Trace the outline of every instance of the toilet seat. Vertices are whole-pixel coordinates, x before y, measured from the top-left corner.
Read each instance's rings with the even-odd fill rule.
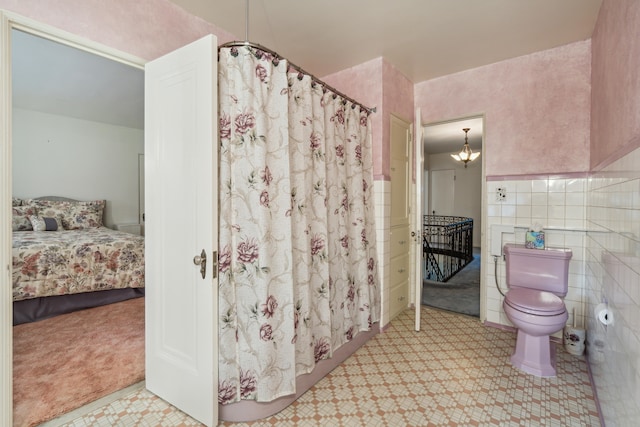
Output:
[[[562,299],[553,293],[531,289],[523,288],[513,288],[506,293],[504,302],[512,308],[521,312],[537,316],[555,316],[565,312],[566,308]]]

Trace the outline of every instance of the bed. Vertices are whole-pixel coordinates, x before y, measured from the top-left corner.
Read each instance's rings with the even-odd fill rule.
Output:
[[[13,199],[12,277],[13,295],[13,321],[14,325],[38,320],[73,311],[144,296],[144,237],[110,229],[103,225],[104,200],[84,201],[49,196],[35,199]]]

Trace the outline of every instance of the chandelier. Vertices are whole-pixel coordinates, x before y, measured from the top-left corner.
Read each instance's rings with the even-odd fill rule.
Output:
[[[471,128],[462,128],[465,133],[465,142],[460,152],[456,154],[451,154],[452,158],[457,161],[464,162],[464,167],[467,168],[467,163],[474,160],[480,156],[480,152],[473,153],[468,143],[468,132]]]

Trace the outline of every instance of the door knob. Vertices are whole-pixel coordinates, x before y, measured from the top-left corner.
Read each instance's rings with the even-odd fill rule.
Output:
[[[206,274],[206,259],[207,259],[205,250],[203,249],[200,255],[198,256],[199,255],[194,256],[193,261],[195,265],[200,265],[200,272],[202,276],[203,280],[205,278]]]

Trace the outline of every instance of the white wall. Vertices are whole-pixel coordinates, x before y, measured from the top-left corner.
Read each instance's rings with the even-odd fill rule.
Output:
[[[391,320],[390,315],[390,265],[389,260],[390,248],[390,244],[391,190],[391,181],[375,179],[373,184],[373,188],[375,204],[376,238],[376,245],[378,261],[378,272],[381,285],[381,300],[380,327],[383,328],[387,326]]]
[[[588,184],[587,209],[587,220],[588,232],[586,242],[586,280],[585,293],[587,321],[587,351],[603,417],[607,425],[636,425],[640,416],[640,147],[632,152],[593,174]],[[595,318],[596,305],[606,302],[613,316],[613,322],[605,326]]]
[[[82,200],[106,199],[105,224],[110,227],[118,223],[138,223],[138,154],[144,152],[144,130],[111,125],[33,111],[14,108],[13,115],[13,197],[28,198],[51,195],[67,197]]]
[[[466,169],[461,163],[457,162],[451,158],[450,154],[445,153],[429,155],[425,162],[431,171],[455,169],[454,215],[472,218],[474,221],[473,244],[476,248],[481,246],[481,235],[482,225],[481,221],[482,203],[482,162],[480,158],[473,162],[469,163]],[[425,214],[431,211],[427,208]],[[425,171],[425,175],[429,173]]]

